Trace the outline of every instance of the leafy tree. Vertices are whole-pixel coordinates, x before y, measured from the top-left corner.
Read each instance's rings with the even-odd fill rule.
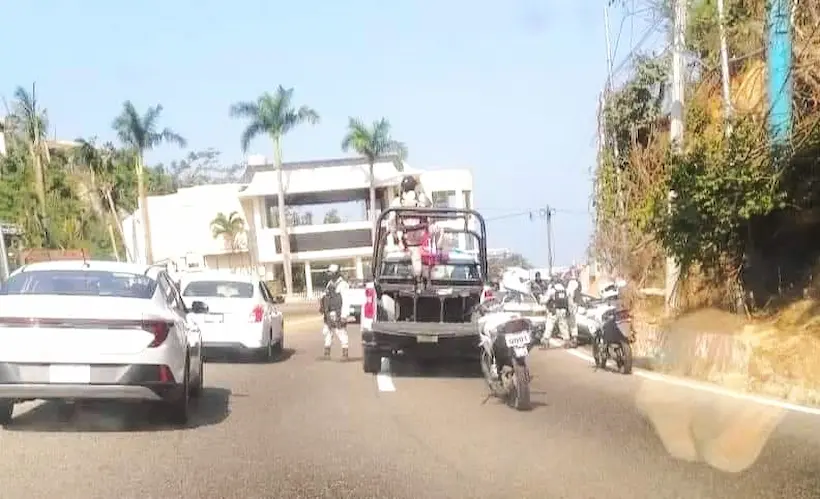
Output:
[[[229,111],[233,117],[247,120],[247,125],[241,136],[241,144],[243,152],[247,152],[250,142],[259,135],[267,134],[274,144],[274,166],[277,172],[278,184],[278,219],[286,220],[284,183],[282,169],[282,140],[284,136],[298,126],[305,123],[316,124],[320,121],[319,115],[314,109],[304,106],[297,108],[293,105],[293,88],[287,89],[280,85],[273,94],[266,92],[255,101],[235,103]],[[287,224],[283,224],[281,237],[286,293],[292,296],[293,288],[289,235],[287,228]]]
[[[212,235],[214,239],[221,237],[230,244],[232,250],[236,252],[237,246],[237,238],[245,232],[245,222],[238,212],[234,211],[227,215],[220,211],[213,220],[210,225],[212,231]]]
[[[348,125],[348,130],[342,141],[341,148],[346,152],[352,150],[366,158],[369,166],[369,200],[371,232],[372,237],[375,241],[376,227],[376,205],[374,165],[379,158],[389,154],[395,154],[399,156],[400,164],[407,157],[407,145],[393,139],[390,134],[391,128],[390,123],[384,118],[374,122],[369,128],[360,119],[350,117]]]
[[[204,185],[231,183],[239,182],[244,166],[236,164],[225,167],[220,161],[221,152],[211,148],[200,151],[192,151],[182,160],[172,162],[168,170],[172,178],[175,189]]]
[[[330,224],[341,223],[342,220],[337,209],[330,209],[325,215],[323,221],[324,224]]]
[[[186,147],[186,139],[169,128],[159,129],[159,119],[163,109],[161,105],[150,107],[143,115],[139,114],[131,101],[124,101],[121,113],[114,121],[112,125],[123,145],[135,154],[135,168],[137,179],[137,187],[145,240],[145,257],[148,264],[153,263],[153,255],[147,199],[144,159],[144,153],[165,142],[174,143],[182,147]]]

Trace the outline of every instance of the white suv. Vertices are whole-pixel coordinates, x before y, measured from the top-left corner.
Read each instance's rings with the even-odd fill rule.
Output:
[[[196,324],[189,320],[187,310],[176,288],[162,268],[135,264],[98,261],[55,261],[30,264],[17,269],[0,288],[0,424],[10,424],[15,402],[38,399],[107,399],[160,402],[165,405],[172,420],[182,425],[188,422],[190,411],[189,399],[201,394],[204,379],[200,332]]]
[[[264,282],[258,278],[219,271],[204,271],[185,274],[181,277],[179,286],[183,299],[192,312],[192,317],[201,328],[204,348],[209,351],[225,350],[242,353],[247,351],[255,353],[262,361],[269,361],[281,354],[284,345],[283,316],[274,303],[274,299]]]

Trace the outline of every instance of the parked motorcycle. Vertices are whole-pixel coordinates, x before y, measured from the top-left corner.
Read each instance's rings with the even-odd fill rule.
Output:
[[[480,333],[481,367],[483,375],[492,395],[502,399],[511,407],[521,411],[532,409],[530,394],[530,373],[527,360],[529,352],[540,340],[540,331],[531,321],[518,315],[504,312],[491,312],[480,319]]]
[[[603,313],[603,321],[600,327],[594,332],[592,346],[596,369],[604,369],[609,360],[614,360],[620,373],[627,375],[632,373],[633,361],[633,356],[631,343],[634,342],[634,337],[631,333],[631,320],[627,311],[611,309]]]

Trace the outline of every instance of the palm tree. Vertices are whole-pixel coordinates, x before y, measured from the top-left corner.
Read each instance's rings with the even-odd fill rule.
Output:
[[[102,147],[98,147],[95,139],[87,140],[80,138],[75,141],[79,146],[73,150],[73,155],[76,162],[85,167],[90,177],[90,183],[94,197],[93,204],[99,203],[99,197],[105,201],[110,214],[111,220],[119,234],[126,251],[126,257],[128,261],[132,261],[132,256],[128,250],[126,239],[114,197],[114,191],[116,187],[116,178],[118,167],[117,161],[119,153],[110,142]],[[117,247],[115,243],[114,248],[116,253]]]
[[[47,114],[45,110],[40,109],[36,97],[36,86],[33,82],[30,93],[22,87],[17,87],[14,94],[15,100],[13,107],[13,113],[11,117],[12,127],[16,131],[27,147],[32,164],[34,176],[35,190],[41,217],[40,223],[44,223],[46,206],[46,191],[44,170],[50,159],[46,139],[48,124]]]
[[[344,152],[352,150],[365,157],[369,166],[369,192],[371,235],[373,241],[375,241],[376,229],[376,199],[375,188],[374,165],[377,160],[385,155],[392,154],[397,154],[401,162],[407,157],[407,149],[405,144],[392,139],[390,132],[390,123],[384,118],[374,122],[369,129],[360,119],[350,117],[347,133],[343,139],[341,146]]]
[[[214,239],[221,237],[229,244],[232,252],[237,251],[237,238],[245,232],[245,222],[241,217],[237,211],[233,211],[228,216],[220,211],[211,222],[210,226],[212,231],[212,235]]]
[[[283,259],[283,266],[287,296],[293,294],[293,284],[288,227],[285,206],[285,197],[282,166],[282,140],[285,135],[299,125],[306,123],[314,125],[320,121],[319,114],[313,109],[306,106],[295,108],[292,103],[293,88],[285,89],[281,84],[273,94],[265,93],[254,102],[240,102],[233,105],[230,110],[231,117],[246,119],[248,123],[241,136],[242,151],[246,154],[251,141],[259,135],[267,134],[273,142],[274,150],[274,166],[277,172],[278,184],[278,217],[281,233],[280,237]]]
[[[137,188],[144,233],[146,263],[153,264],[153,256],[149,215],[147,204],[147,195],[145,185],[145,177],[144,156],[145,152],[164,142],[174,143],[182,147],[186,147],[186,140],[181,136],[169,128],[159,130],[158,123],[163,108],[160,104],[149,108],[141,117],[131,102],[125,100],[121,114],[114,121],[112,125],[123,145],[134,153],[136,157]]]

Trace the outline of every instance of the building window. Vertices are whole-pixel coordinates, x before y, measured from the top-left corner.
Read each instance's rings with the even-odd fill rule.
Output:
[[[471,196],[471,191],[469,190],[464,190],[463,193],[463,201],[464,201],[463,205],[465,209],[470,210],[472,209]]]
[[[432,194],[431,200],[434,207],[441,208],[455,208],[456,202],[456,195],[455,191],[433,191]]]

